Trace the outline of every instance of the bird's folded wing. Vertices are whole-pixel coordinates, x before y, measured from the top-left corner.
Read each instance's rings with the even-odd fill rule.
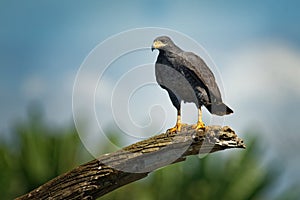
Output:
[[[183,52],[179,54],[181,58],[182,65],[180,66],[184,66],[186,67],[190,70],[194,72],[197,77],[207,88],[210,94],[214,96],[217,100],[218,101],[222,101],[221,96],[221,94],[218,87],[213,74],[204,61],[204,60],[195,54],[191,52]]]

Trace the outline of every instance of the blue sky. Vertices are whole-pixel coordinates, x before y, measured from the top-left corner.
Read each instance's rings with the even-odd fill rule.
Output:
[[[300,95],[300,83],[298,79],[300,75],[300,28],[299,24],[300,14],[298,1],[253,1],[246,3],[238,1],[179,1],[102,1],[26,1],[0,1],[0,133],[3,134],[14,120],[26,117],[26,108],[31,101],[37,100],[41,102],[45,108],[46,116],[49,121],[59,125],[69,122],[72,118],[72,89],[77,71],[85,58],[96,45],[113,35],[129,29],[148,27],[159,27],[172,29],[186,34],[202,45],[213,59],[220,73],[226,93],[226,101],[235,109],[235,114],[227,118],[225,122],[241,132],[254,124],[266,132],[264,138],[268,139],[273,138],[272,134],[285,134],[285,140],[273,139],[274,144],[279,145],[285,149],[281,152],[273,150],[273,154],[277,154],[292,162],[288,167],[290,174],[288,178],[293,177],[300,165],[297,153],[299,149],[297,143],[300,138],[294,131],[297,127]],[[166,128],[174,124],[175,112],[171,105],[166,109],[172,113]],[[147,59],[154,61],[156,54],[149,53]],[[188,122],[194,120],[195,114],[192,118],[186,117]],[[166,97],[163,104],[167,106],[169,102]],[[121,71],[115,70],[110,78]],[[112,87],[108,81],[108,90]],[[154,38],[149,38],[150,45]],[[185,108],[192,112],[192,107]]]
[[[62,81],[68,74],[75,72],[89,51],[106,38],[121,31],[134,28],[151,26],[169,28],[185,33],[202,44],[213,57],[217,64],[223,53],[238,48],[243,44],[248,44],[254,41],[268,39],[282,40],[298,49],[300,42],[300,34],[298,5],[297,1],[263,1],[253,1],[247,4],[239,1],[232,1],[225,4],[220,1],[211,2],[207,1],[132,1],[125,3],[115,1],[111,3],[103,1],[91,1],[87,3],[83,1],[34,1],[0,1],[0,64],[1,106],[2,114],[1,119],[12,118],[24,110],[26,103],[22,93],[22,86],[27,79],[32,76],[41,77],[55,94],[56,88],[62,85]],[[44,92],[45,97],[50,93]],[[222,64],[217,65],[222,68]]]

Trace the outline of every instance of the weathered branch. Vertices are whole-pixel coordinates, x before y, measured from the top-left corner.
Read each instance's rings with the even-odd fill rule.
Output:
[[[122,186],[143,178],[149,173],[161,167],[166,166],[172,163],[184,161],[186,156],[213,152],[231,148],[245,148],[243,141],[236,135],[232,129],[228,127],[212,126],[207,126],[205,130],[195,130],[190,126],[187,125],[182,127],[181,133],[173,134],[164,133],[134,144],[112,153],[106,154],[97,159],[93,160],[51,180],[33,191],[18,198],[19,200],[32,199],[95,199],[104,195]]]

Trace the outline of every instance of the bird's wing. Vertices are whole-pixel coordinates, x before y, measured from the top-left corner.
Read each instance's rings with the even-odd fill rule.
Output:
[[[209,93],[214,97],[216,101],[221,101],[222,103],[221,95],[214,76],[212,72],[206,64],[202,58],[191,52],[182,52],[181,51],[180,56],[185,67],[186,67],[190,70],[193,71],[196,76],[195,78],[199,79],[207,88]]]

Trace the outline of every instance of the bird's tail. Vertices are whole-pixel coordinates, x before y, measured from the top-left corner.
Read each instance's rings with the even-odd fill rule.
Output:
[[[227,106],[223,103],[222,102],[220,103],[205,105],[205,106],[209,111],[212,115],[213,114],[221,116],[226,115],[233,113],[233,110]]]

